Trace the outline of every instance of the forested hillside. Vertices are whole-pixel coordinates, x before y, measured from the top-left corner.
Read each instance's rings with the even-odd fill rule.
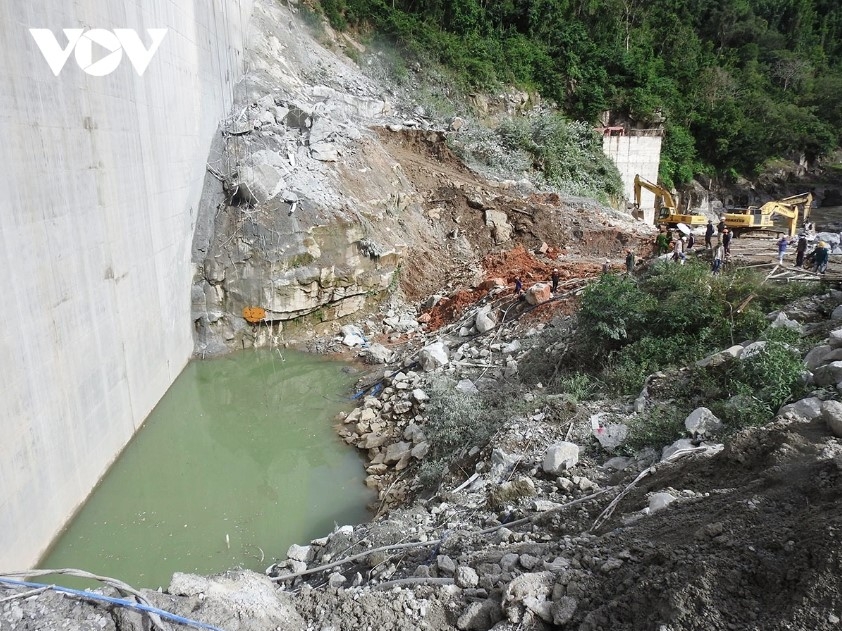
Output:
[[[700,173],[752,174],[769,158],[805,156],[812,161],[839,146],[842,126],[842,2],[832,0],[321,0],[322,9],[335,28],[375,29],[410,55],[436,59],[453,70],[468,85],[486,89],[509,82],[537,90],[546,98],[556,101],[569,117],[595,122],[603,110],[643,124],[665,118],[666,136],[660,174],[666,184],[679,184]]]

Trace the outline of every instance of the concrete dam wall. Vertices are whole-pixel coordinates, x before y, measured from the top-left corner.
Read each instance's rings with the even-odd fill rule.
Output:
[[[0,366],[3,376],[0,409],[0,572],[31,566],[85,498],[185,365],[192,351],[190,290],[192,274],[190,246],[211,142],[219,123],[232,106],[234,86],[242,72],[243,31],[252,11],[252,0],[39,0],[0,3],[0,128],[6,192],[0,205],[0,293],[4,310],[0,338]],[[135,63],[144,51],[132,45],[131,33],[114,29],[132,29],[146,50],[153,40],[147,29],[168,29],[141,76]],[[28,29],[49,29],[54,39],[46,51],[68,56],[57,76]]]

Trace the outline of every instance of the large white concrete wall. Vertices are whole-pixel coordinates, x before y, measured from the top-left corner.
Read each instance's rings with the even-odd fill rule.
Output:
[[[0,3],[0,160],[4,182],[0,208],[0,373],[0,573],[31,566],[81,503],[184,366],[191,353],[190,289],[192,276],[190,246],[210,143],[219,123],[232,104],[233,87],[242,70],[243,26],[251,14],[251,0],[8,0]],[[137,29],[148,46],[147,27],[170,29],[142,78],[138,76],[126,57],[113,73],[100,78],[83,73],[72,56],[58,77],[52,73],[27,29],[50,28],[64,47],[63,28]]]
[[[606,135],[603,139],[603,150],[616,164],[621,174],[624,186],[624,192],[629,202],[634,203],[634,179],[636,174],[652,182],[657,183],[662,139],[660,134],[636,135],[632,129],[631,135],[611,136]],[[644,188],[641,193],[641,208],[645,211],[645,221],[652,223],[654,216],[654,194]]]

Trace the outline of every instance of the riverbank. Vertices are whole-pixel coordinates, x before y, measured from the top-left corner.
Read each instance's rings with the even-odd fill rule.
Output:
[[[362,447],[368,460],[369,481],[380,493],[379,517],[358,527],[339,526],[322,537],[268,553],[280,557],[264,575],[234,570],[210,578],[176,573],[166,593],[143,590],[143,596],[156,606],[226,629],[465,629],[488,630],[568,628],[587,629],[832,629],[839,622],[841,580],[835,568],[840,511],[842,451],[837,383],[842,377],[836,358],[842,354],[842,293],[824,286],[816,297],[802,297],[769,316],[774,327],[796,330],[810,343],[802,347],[804,394],[758,426],[724,432],[711,415],[696,410],[680,423],[683,437],[670,444],[628,448],[629,433],[663,406],[676,406],[676,389],[693,366],[654,375],[639,396],[594,397],[570,384],[560,393],[515,377],[526,370],[530,347],[571,338],[577,327],[571,302],[588,279],[579,279],[580,268],[556,299],[534,306],[493,285],[470,300],[450,298],[464,310],[429,307],[418,314],[412,331],[391,332],[393,345],[381,376],[367,380],[357,408],[342,419],[339,430],[348,442]],[[93,605],[63,604],[46,595],[0,604],[0,620],[74,620],[80,628],[97,620],[104,628],[135,629],[139,619],[119,610],[111,617]],[[698,363],[736,375],[770,342],[749,338]],[[438,324],[441,313],[455,313],[432,331],[417,324],[425,312]],[[352,344],[356,331],[348,328],[324,347]],[[359,354],[369,358],[378,350],[371,338]],[[447,463],[433,472],[424,466],[435,457]]]

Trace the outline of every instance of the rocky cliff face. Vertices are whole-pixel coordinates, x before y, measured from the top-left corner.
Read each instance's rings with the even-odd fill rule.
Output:
[[[208,176],[193,249],[196,271],[192,294],[197,353],[207,354],[277,339],[282,323],[312,313],[320,320],[336,319],[362,309],[368,297],[388,289],[405,253],[407,232],[412,230],[416,192],[369,128],[389,122],[390,104],[380,96],[380,88],[362,74],[355,65],[316,43],[294,14],[294,9],[274,2],[257,2],[248,38],[247,75],[238,87],[236,110],[223,124],[208,166]],[[252,306],[266,310],[261,326],[249,329],[241,309]]]

